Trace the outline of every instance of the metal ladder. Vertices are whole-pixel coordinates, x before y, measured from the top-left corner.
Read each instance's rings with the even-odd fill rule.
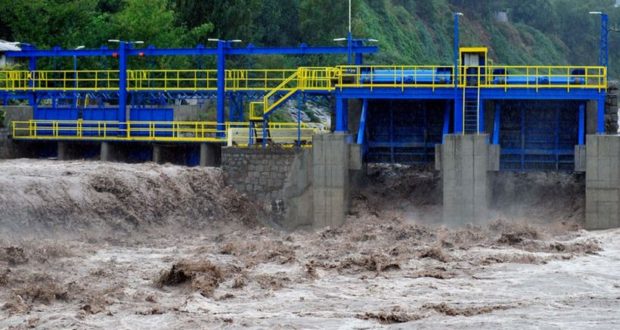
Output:
[[[480,106],[480,87],[478,83],[476,83],[476,86],[465,86],[463,90],[463,132],[466,134],[479,134],[480,119],[479,112]]]

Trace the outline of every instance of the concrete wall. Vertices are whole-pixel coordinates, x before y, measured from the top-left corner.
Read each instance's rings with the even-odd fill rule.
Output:
[[[587,139],[586,152],[587,156],[586,185],[586,220],[585,227],[590,230],[616,228],[620,226],[620,136],[602,135],[589,135]]]
[[[27,121],[33,119],[33,111],[32,107],[28,106],[3,106],[2,109],[5,112],[4,125],[7,128],[11,128],[11,121]]]
[[[497,147],[488,145],[488,135],[446,135],[445,143],[438,148],[442,152],[438,154],[437,166],[441,171],[443,190],[443,223],[460,225],[470,223],[482,223],[488,220],[488,210],[491,193],[491,182],[489,178],[489,172],[498,170],[499,160],[499,151]]]
[[[202,105],[174,105],[173,108],[174,114],[174,118],[173,116],[174,121],[197,121],[206,119],[206,105],[200,106]]]

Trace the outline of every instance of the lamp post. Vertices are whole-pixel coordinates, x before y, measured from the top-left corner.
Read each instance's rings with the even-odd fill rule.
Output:
[[[463,115],[462,102],[457,101],[457,97],[459,96],[458,90],[459,84],[459,73],[460,69],[459,64],[460,63],[459,54],[460,39],[459,32],[459,18],[464,14],[457,12],[453,14],[454,19],[453,54],[454,80],[454,97],[455,103],[454,107],[455,111],[454,116],[454,129],[455,133],[463,133]]]
[[[601,15],[601,25],[600,46],[599,61],[599,65],[604,67],[608,67],[609,61],[609,57],[608,38],[609,30],[608,23],[609,19],[607,14],[599,11],[592,11],[588,14],[595,15]]]
[[[74,89],[75,87],[74,96],[74,103],[76,110],[78,106],[78,101],[79,99],[77,95],[78,83],[77,61],[77,55],[73,55],[73,59],[74,79]],[[80,50],[85,48],[84,44],[79,46],[74,49],[75,50]]]
[[[144,41],[125,41],[117,39],[111,39],[107,42],[114,43],[119,43],[119,104],[118,117],[117,119],[121,124],[120,130],[122,131],[125,127],[125,122],[127,122],[127,108],[126,104],[127,100],[127,53],[126,55],[127,46],[134,44],[144,44]],[[126,132],[129,137],[129,130]]]
[[[591,15],[601,15],[601,27],[599,61],[599,65],[606,68],[607,76],[607,80],[609,74],[608,70],[609,58],[608,37],[609,33],[608,20],[608,15],[600,11],[592,11],[588,13]],[[599,98],[598,102],[597,111],[597,133],[602,135],[605,131],[605,97],[604,95]],[[580,112],[580,121],[582,115]],[[582,133],[580,132],[580,138]]]

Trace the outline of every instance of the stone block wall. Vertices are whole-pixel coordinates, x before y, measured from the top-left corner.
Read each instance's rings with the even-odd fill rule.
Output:
[[[265,201],[277,200],[282,198],[282,191],[292,164],[298,152],[293,149],[255,148],[250,148],[246,149],[229,147],[222,149],[222,167],[225,173],[227,183],[231,185],[239,191],[244,193],[253,198]]]

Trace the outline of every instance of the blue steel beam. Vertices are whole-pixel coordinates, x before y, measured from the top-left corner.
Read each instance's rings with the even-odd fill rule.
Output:
[[[357,144],[364,146],[365,142],[366,120],[367,116],[368,106],[368,99],[363,99],[362,109],[361,114],[360,121],[357,138]]]
[[[245,48],[230,48],[226,50],[226,55],[312,55],[349,54],[349,47],[324,46],[311,47],[303,44],[298,47],[257,47],[250,45]],[[27,49],[20,51],[12,51],[4,53],[8,57],[20,58],[29,57],[87,57],[110,56],[118,54],[118,50],[104,48],[100,49],[95,49],[69,50],[57,49],[47,50]],[[205,48],[200,46],[195,48],[180,48],[160,49],[152,47],[141,49],[127,49],[127,56],[199,56],[218,55],[218,48]],[[354,54],[372,54],[378,52],[379,48],[375,46],[368,46],[352,45],[351,50]]]

